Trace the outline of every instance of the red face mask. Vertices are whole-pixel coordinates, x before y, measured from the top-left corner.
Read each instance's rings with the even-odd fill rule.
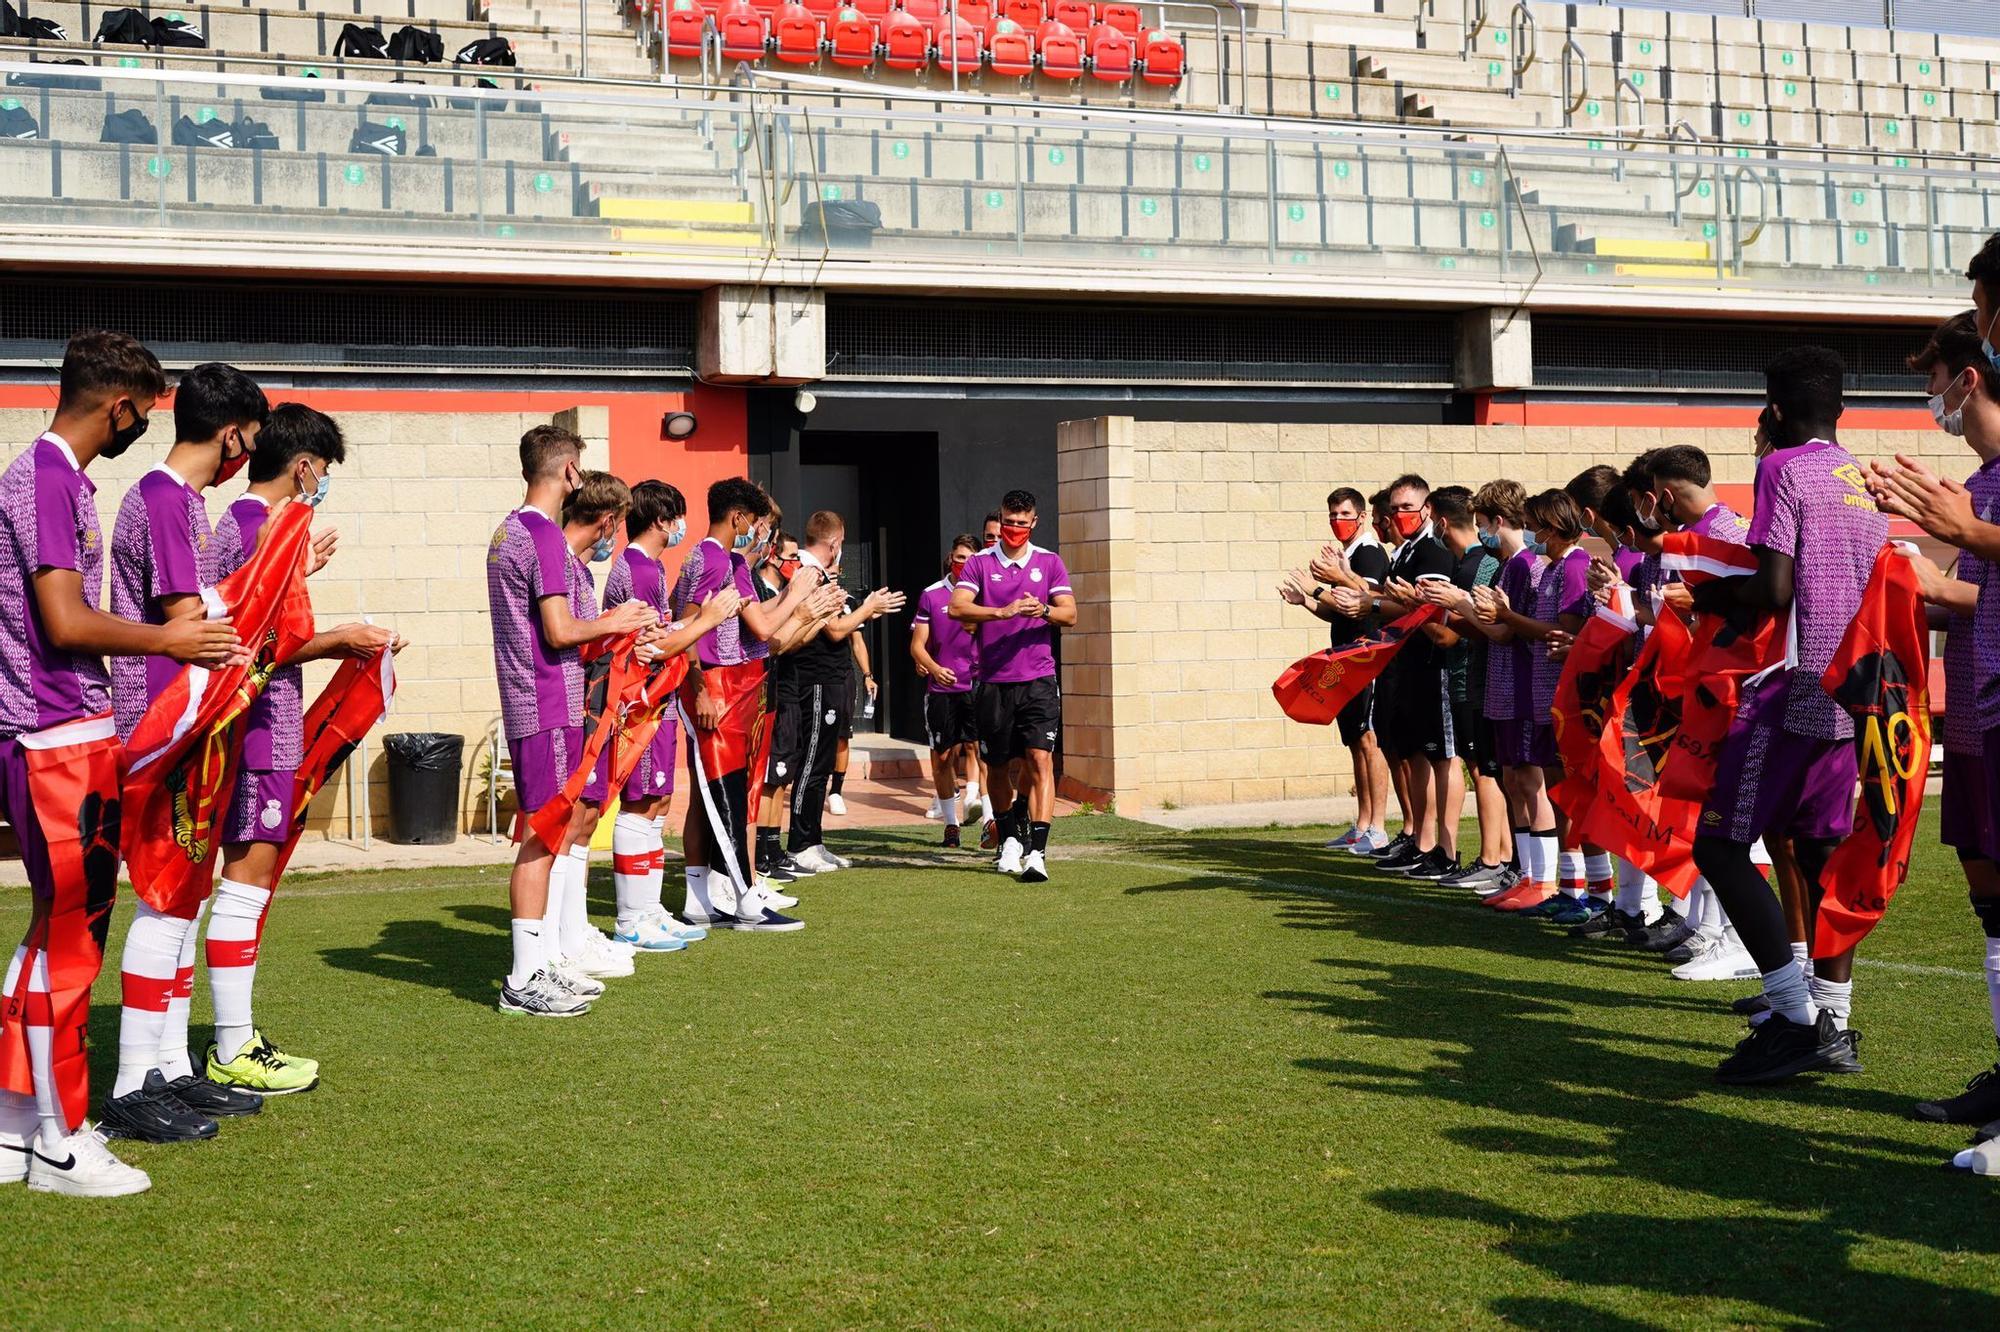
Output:
[[[1332,532],[1341,543],[1346,544],[1353,540],[1361,528],[1361,520],[1357,518],[1334,518],[1329,521]]]
[[[1406,540],[1413,538],[1422,527],[1424,522],[1421,512],[1396,512],[1391,515],[1391,520],[1398,534]]]
[[[962,554],[954,554],[949,563],[949,568],[955,574],[963,570],[969,557]]]
[[[781,576],[789,581],[800,566],[800,560],[796,558],[779,561],[778,568]]]
[[[1030,524],[1002,523],[1000,530],[1000,540],[1003,545],[1009,547],[1017,547],[1027,542],[1032,530]]]

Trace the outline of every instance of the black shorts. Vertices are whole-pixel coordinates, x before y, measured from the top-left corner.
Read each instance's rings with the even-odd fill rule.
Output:
[[[1033,750],[1054,751],[1061,729],[1061,708],[1059,686],[1053,676],[1023,682],[984,683],[977,687],[975,704],[977,737],[983,762],[1004,762]]]
[[[929,692],[925,697],[925,723],[932,752],[941,752],[966,744],[977,743],[977,730],[974,689],[955,692]]]
[[[789,673],[777,682],[772,692],[772,709],[768,721],[772,735],[769,760],[764,776],[765,787],[782,788],[816,767],[830,770],[832,755],[820,752],[831,744],[850,709],[846,689],[824,681],[814,681]]]
[[[1341,742],[1344,746],[1351,747],[1357,744],[1363,736],[1374,729],[1372,714],[1375,698],[1375,688],[1373,684],[1366,687],[1337,714],[1336,721]]]
[[[1378,701],[1376,717],[1378,739],[1386,755],[1401,758],[1425,758],[1435,761],[1450,757],[1456,750],[1451,724],[1447,672],[1441,668],[1423,668],[1399,672],[1391,689],[1392,704],[1386,708]]]
[[[1452,704],[1453,730],[1456,754],[1468,764],[1474,773],[1497,779],[1500,773],[1497,739],[1493,723],[1485,717],[1482,709],[1466,700]]]

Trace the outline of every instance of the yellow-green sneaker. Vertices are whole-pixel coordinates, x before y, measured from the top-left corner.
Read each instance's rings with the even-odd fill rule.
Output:
[[[280,1049],[257,1029],[253,1028],[250,1044],[263,1046],[284,1063],[317,1079],[320,1067],[318,1060],[307,1057],[294,1055]]]
[[[205,1071],[208,1079],[221,1085],[242,1088],[270,1096],[307,1092],[318,1085],[317,1065],[304,1070],[288,1062],[261,1036],[253,1034],[252,1040],[244,1045],[235,1058],[225,1063],[218,1059],[219,1050],[212,1042],[208,1048]]]

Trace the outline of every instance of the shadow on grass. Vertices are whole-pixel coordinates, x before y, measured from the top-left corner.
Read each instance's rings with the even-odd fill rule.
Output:
[[[464,930],[437,919],[410,919],[385,922],[376,941],[366,947],[322,948],[321,958],[333,967],[405,983],[440,989],[483,1008],[494,1005],[499,978],[507,970],[509,913],[505,907],[462,904],[448,908],[453,916],[481,928]]]

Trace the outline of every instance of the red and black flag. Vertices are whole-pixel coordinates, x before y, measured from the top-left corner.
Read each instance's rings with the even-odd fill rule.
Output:
[[[292,823],[286,840],[280,848],[272,882],[274,889],[302,834],[312,800],[344,763],[366,732],[386,718],[395,687],[393,652],[385,647],[369,659],[345,659],[304,716],[303,757],[295,773]],[[356,779],[366,781],[366,773]]]
[[[749,891],[746,837],[755,818],[753,803],[761,791],[760,772],[751,768],[768,746],[765,703],[766,661],[756,660],[730,665],[705,667],[700,677],[700,688],[720,712],[714,729],[696,726],[693,681],[683,684],[678,703],[682,725],[688,739],[689,763],[702,804],[708,828],[738,894]]]
[[[1733,720],[1744,680],[1779,663],[1786,649],[1787,633],[1783,622],[1765,612],[1737,606],[1725,611],[1699,611],[1684,666],[1677,663],[1662,685],[1682,698],[1682,713],[1675,741],[1677,758],[1667,769],[1667,792],[1678,799],[1700,803],[1709,795],[1723,739]],[[1752,548],[1700,534],[1679,531],[1662,537],[1661,571],[1676,573],[1691,590],[1716,579],[1746,577],[1757,572],[1757,555]]]
[[[1283,711],[1293,720],[1322,726],[1332,724],[1341,710],[1378,676],[1407,640],[1424,626],[1442,618],[1445,611],[1435,605],[1424,605],[1369,635],[1342,646],[1312,654],[1288,667],[1271,687]]]
[[[136,893],[151,907],[166,914],[189,918],[209,894],[220,825],[230,804],[247,712],[275,670],[314,635],[312,612],[305,585],[305,561],[313,509],[304,503],[288,503],[279,508],[249,560],[210,591],[231,620],[249,656],[248,662],[215,669],[186,665],[153,702],[126,743],[129,772],[124,794],[123,848]]]
[[[618,700],[643,679],[643,668],[636,660],[637,631],[612,639],[601,639],[583,647],[580,654],[585,674],[582,754],[557,796],[526,816],[526,823],[547,848],[562,851],[573,809],[592,779],[615,724]]]
[[[1571,824],[1581,827],[1601,785],[1598,772],[1598,744],[1613,693],[1631,671],[1639,646],[1636,621],[1609,608],[1599,607],[1578,633],[1568,651],[1554,697],[1552,720],[1564,777],[1549,794]]]
[[[1814,957],[1836,956],[1855,946],[1876,924],[1907,874],[1930,763],[1931,729],[1928,694],[1929,637],[1915,570],[1898,543],[1887,543],[1879,553],[1862,602],[1820,683],[1857,721],[1861,787],[1852,832],[1833,852],[1820,876],[1825,890],[1814,925]]]
[[[609,787],[614,792],[622,790],[672,708],[687,671],[687,656],[681,654],[652,665],[643,676],[633,681],[620,701],[610,739]]]
[[[1664,774],[1682,759],[1674,744],[1681,722],[1681,698],[1663,685],[1663,678],[1684,668],[1690,645],[1689,630],[1676,615],[1662,616],[1605,705],[1592,776],[1595,798],[1587,807],[1582,834],[1586,840],[1628,860],[1680,897],[1686,897],[1697,875],[1692,859],[1692,844],[1700,804],[1675,798],[1665,790]]]

